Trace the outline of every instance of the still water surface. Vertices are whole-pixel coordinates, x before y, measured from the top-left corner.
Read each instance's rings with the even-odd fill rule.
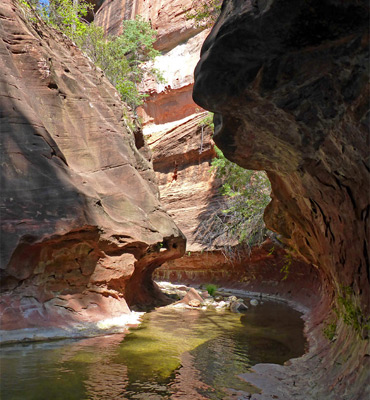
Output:
[[[288,359],[302,355],[306,345],[303,333],[303,323],[298,312],[281,303],[267,302],[251,308],[244,314],[196,310],[159,309],[145,315],[143,323],[128,335],[120,334],[80,340],[70,340],[5,346],[1,348],[1,400],[112,400],[137,399],[154,400],[169,399],[173,400],[230,399],[245,398],[246,393],[255,393],[259,390],[244,381],[237,375],[247,372],[252,365],[263,362],[281,364]]]

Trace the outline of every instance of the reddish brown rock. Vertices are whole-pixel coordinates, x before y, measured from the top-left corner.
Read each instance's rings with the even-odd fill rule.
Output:
[[[190,288],[190,289],[180,302],[181,303],[187,304],[191,306],[198,307],[202,304],[204,300],[198,293],[194,288]]]
[[[95,21],[98,25],[102,26],[107,33],[111,35],[119,35],[122,31],[122,20],[134,19],[136,15],[141,15],[146,21],[150,21],[152,28],[156,30],[158,34],[155,47],[159,50],[164,51],[168,51],[180,43],[195,35],[200,29],[195,28],[193,21],[187,19],[186,14],[191,8],[192,3],[191,0],[175,0],[170,2],[162,0],[106,0],[96,14]]]
[[[219,251],[191,252],[179,259],[166,262],[156,270],[154,275],[156,280],[196,285],[212,283],[222,287],[244,290],[258,293],[271,295],[297,303],[309,308],[316,306],[320,303],[322,294],[325,289],[316,268],[298,260],[291,259],[282,248],[273,245],[268,239],[262,246],[253,248],[249,257],[245,255],[242,259],[229,260]],[[286,273],[284,267],[289,263],[288,272]]]
[[[199,107],[193,102],[192,97],[193,84],[174,90],[170,87],[158,93],[152,92],[143,105],[138,110],[138,114],[144,124],[152,123],[153,124],[163,124],[179,120],[195,113],[199,110]]]
[[[150,123],[161,124],[183,119],[189,115],[203,111],[196,105],[192,99],[193,81],[194,68],[199,60],[201,45],[206,37],[208,31],[204,31],[187,40],[185,43],[180,42],[174,49],[156,58],[154,63],[154,67],[161,72],[165,83],[156,83],[154,80],[147,77],[141,85],[141,90],[145,92],[149,95],[145,100],[144,105],[138,109],[138,113],[141,117],[144,124]]]
[[[228,158],[247,168],[266,170],[272,183],[273,199],[266,212],[265,218],[269,227],[281,233],[289,244],[296,248],[302,257],[318,266],[326,286],[320,307],[315,309],[309,321],[311,339],[314,344],[308,357],[294,363],[294,373],[304,377],[295,388],[289,388],[291,381],[282,379],[277,369],[279,386],[274,395],[281,389],[285,398],[366,398],[369,394],[369,370],[368,333],[365,329],[352,330],[357,324],[364,326],[370,310],[370,279],[368,249],[368,195],[364,189],[369,183],[368,157],[369,153],[368,92],[368,3],[353,1],[289,1],[275,0],[270,2],[226,1],[221,16],[204,44],[202,56],[195,75],[194,98],[199,105],[216,113],[214,140]],[[331,345],[322,337],[321,328],[336,318],[328,313],[334,305],[340,310],[338,323],[337,340]],[[344,317],[348,312],[340,304],[345,295],[357,317]],[[293,368],[283,370],[293,374]],[[328,317],[324,325],[319,324]]]
[[[0,305],[2,329],[59,324],[74,321],[89,321],[117,315],[128,310],[127,305],[152,303],[158,292],[151,278],[152,271],[168,259],[181,256],[184,251],[185,242],[181,233],[159,203],[155,178],[140,131],[132,132],[125,121],[122,104],[116,91],[99,70],[64,36],[40,22],[31,24],[13,1],[7,0],[0,5],[1,105],[1,187],[1,277],[2,297]]]
[[[202,128],[200,124],[206,114],[199,114],[179,121],[165,129],[147,136],[148,143],[153,153],[153,166],[156,172],[159,184],[162,204],[168,211],[171,216],[181,228],[187,238],[187,251],[200,251],[206,247],[197,237],[198,227],[207,216],[217,206],[220,199],[219,188],[219,181],[215,179],[210,169],[210,163],[215,154],[210,127]],[[150,128],[145,128],[145,132],[149,132]]]

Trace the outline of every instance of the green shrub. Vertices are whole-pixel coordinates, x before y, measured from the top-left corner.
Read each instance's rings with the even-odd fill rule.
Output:
[[[96,26],[93,22],[89,24],[84,18],[92,8],[92,4],[84,0],[73,1],[69,0],[51,0],[45,3],[38,0],[19,0],[21,4],[26,3],[37,12],[45,21],[71,38],[76,44],[96,65],[102,69],[107,77],[120,93],[122,100],[135,110],[147,95],[139,91],[138,87],[145,74],[161,82],[162,78],[158,70],[148,64],[146,64],[160,54],[153,46],[157,32],[151,28],[150,23],[145,21],[139,15],[133,20],[123,21],[123,30],[121,35],[116,37],[105,37],[102,27]]]
[[[347,286],[341,286],[341,293],[338,299],[339,307],[339,316],[343,319],[344,323],[352,327],[357,333],[361,337],[363,336],[364,332],[370,330],[370,317],[364,315],[360,307],[355,304],[354,292],[352,288]],[[367,335],[367,333],[364,334]]]
[[[185,15],[187,19],[194,19],[196,27],[201,27],[206,28],[211,27],[215,22],[219,15],[221,10],[222,0],[193,0],[192,3],[191,11],[187,12]]]
[[[245,169],[226,159],[221,150],[215,147],[217,156],[212,162],[211,170],[215,172],[216,178],[220,179],[222,183],[221,189],[222,199],[219,203],[219,206],[215,208],[204,218],[202,223],[197,228],[197,239],[210,249],[218,247],[222,248],[225,254],[232,258],[234,252],[244,248],[249,251],[252,246],[261,244],[265,240],[267,233],[263,218],[265,208],[270,200],[270,193],[271,189],[269,180],[263,171],[255,171]]]
[[[336,332],[337,326],[335,322],[333,322],[329,324],[323,329],[323,333],[326,338],[330,341],[331,341],[334,339]]]
[[[210,296],[214,296],[216,292],[217,288],[217,286],[213,284],[209,284],[205,285],[205,288],[208,292]]]

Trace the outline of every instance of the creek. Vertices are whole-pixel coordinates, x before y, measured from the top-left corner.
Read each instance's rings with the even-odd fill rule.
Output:
[[[273,363],[282,364],[290,358],[299,357],[304,353],[306,345],[301,314],[283,303],[266,301],[241,314],[224,311],[189,309],[161,308],[146,314],[141,325],[131,329],[129,334],[117,334],[79,340],[64,340],[39,343],[25,343],[3,346],[1,350],[1,399],[12,400],[106,400],[141,399],[149,400],[170,399],[188,400],[205,399],[235,399],[260,390],[245,382],[240,375],[249,371],[250,367],[257,363]]]

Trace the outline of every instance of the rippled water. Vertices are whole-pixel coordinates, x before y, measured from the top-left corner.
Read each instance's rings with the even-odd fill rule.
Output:
[[[1,400],[58,400],[84,399],[89,400],[143,399],[148,400],[167,399],[180,400],[215,399],[232,399],[243,398],[243,394],[258,392],[258,388],[252,387],[237,375],[247,372],[253,364],[264,362],[281,364],[288,359],[302,355],[304,351],[303,323],[298,312],[281,303],[267,302],[251,308],[244,314],[212,311],[161,309],[147,314],[142,324],[128,335],[121,334],[80,340],[72,340],[5,346],[1,348]]]

